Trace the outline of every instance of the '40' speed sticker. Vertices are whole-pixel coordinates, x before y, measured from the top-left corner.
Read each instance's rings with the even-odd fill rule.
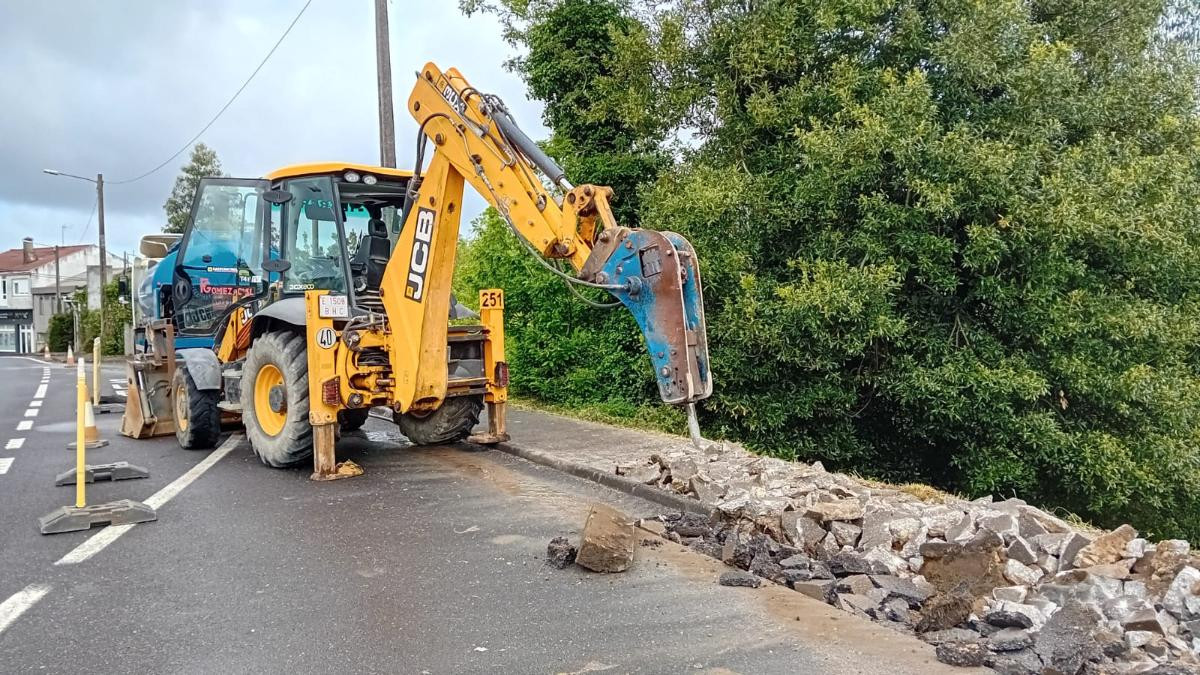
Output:
[[[316,335],[316,341],[319,346],[324,349],[329,349],[333,347],[337,340],[336,332],[331,327],[320,328]]]

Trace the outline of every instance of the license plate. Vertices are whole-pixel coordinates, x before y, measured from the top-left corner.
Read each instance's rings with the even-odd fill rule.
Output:
[[[320,318],[348,318],[349,313],[348,304],[348,300],[346,296],[332,295],[327,294],[319,296],[319,314]]]

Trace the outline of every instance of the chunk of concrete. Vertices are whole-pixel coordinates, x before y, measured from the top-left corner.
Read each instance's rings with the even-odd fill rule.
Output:
[[[988,637],[986,642],[989,649],[1000,652],[1008,652],[1023,649],[1033,645],[1033,636],[1027,629],[1009,627],[1000,629]]]
[[[1086,662],[1101,659],[1101,648],[1093,637],[1101,617],[1093,607],[1077,602],[1071,602],[1054,613],[1037,634],[1033,648],[1041,658],[1045,666],[1054,672],[1063,673],[1077,673]]]
[[[1004,578],[1015,585],[1022,586],[1031,586],[1037,583],[1041,579],[1044,574],[1042,570],[1036,567],[1031,567],[1013,559],[1007,559],[1004,564],[1003,573]]]
[[[975,596],[986,596],[995,587],[1013,585],[1003,577],[1004,563],[1004,553],[997,536],[989,532],[994,539],[985,537],[962,546],[953,545],[933,551],[933,542],[927,542],[921,549],[924,560],[920,573],[941,592],[964,590]]]
[[[1007,557],[1017,561],[1026,565],[1036,565],[1038,561],[1038,557],[1037,553],[1029,543],[1019,536],[1014,536],[1006,549]]]
[[[944,629],[926,632],[919,635],[920,639],[929,644],[936,645],[947,642],[964,641],[974,641],[978,640],[979,636],[976,632],[963,628],[948,628]]]
[[[1019,528],[1017,520],[1012,514],[1000,512],[986,515],[978,519],[977,523],[979,527],[987,529],[998,534],[1007,541],[1019,534]]]
[[[799,548],[807,554],[812,555],[816,552],[818,544],[825,538],[827,533],[820,523],[798,511],[785,511],[781,517],[781,525],[785,536],[791,544]]]
[[[1126,545],[1138,535],[1138,531],[1126,523],[1119,527],[1098,537],[1081,548],[1073,558],[1063,558],[1071,559],[1074,567],[1079,568],[1084,568],[1114,563],[1122,558]]]
[[[575,561],[577,553],[576,547],[572,545],[567,538],[561,537],[555,537],[548,543],[546,563],[558,569],[564,569]]]
[[[919,633],[923,633],[953,628],[965,622],[971,614],[972,606],[972,599],[967,595],[960,593],[940,593],[930,598],[921,609],[921,617],[914,629]]]
[[[841,499],[834,501],[816,503],[808,507],[804,515],[824,523],[835,521],[850,521],[859,519],[863,517],[864,512],[862,503],[856,499]]]
[[[1185,566],[1176,575],[1169,586],[1162,600],[1162,606],[1178,618],[1186,620],[1197,618],[1200,613],[1200,597],[1197,597],[1196,592],[1200,583],[1200,571],[1190,566]]]
[[[829,532],[833,535],[840,546],[855,546],[862,531],[860,527],[851,523],[842,521],[835,521],[830,524]]]
[[[1090,539],[1076,532],[1077,533],[1070,533],[1062,548],[1059,558],[1060,562],[1060,569],[1067,570],[1074,568],[1074,561],[1079,552],[1091,543]]]
[[[718,581],[719,585],[725,586],[757,588],[762,585],[762,578],[754,574],[739,570],[733,570],[724,572],[719,576]]]
[[[912,609],[916,609],[931,596],[931,589],[919,587],[913,580],[892,575],[871,575],[870,580],[878,588],[886,592],[886,597],[903,599]]]
[[[826,579],[814,579],[807,581],[798,581],[793,584],[793,589],[811,598],[824,602],[828,602],[833,592],[834,581]]]
[[[605,504],[593,504],[585,522],[576,559],[577,564],[593,571],[607,573],[625,571],[631,565],[637,546],[637,535],[633,519]]]
[[[1134,610],[1126,615],[1121,622],[1122,627],[1126,632],[1135,631],[1143,631],[1161,634],[1165,633],[1156,613],[1152,608],[1144,607],[1143,608]]]
[[[945,642],[936,646],[936,656],[939,661],[951,665],[961,667],[982,667],[989,654],[988,649],[978,642],[960,641],[956,642]]]
[[[1038,609],[1031,605],[1006,601],[999,601],[982,616],[986,622],[994,626],[1001,627],[1030,628],[1042,623],[1044,619]]]

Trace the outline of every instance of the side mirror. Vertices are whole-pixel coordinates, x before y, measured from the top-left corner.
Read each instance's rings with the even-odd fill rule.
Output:
[[[283,259],[270,259],[262,263],[262,269],[267,272],[278,273],[286,272],[291,266],[290,261]]]
[[[283,190],[271,190],[263,192],[262,199],[268,203],[281,205],[288,202],[292,199],[292,195],[290,192]]]

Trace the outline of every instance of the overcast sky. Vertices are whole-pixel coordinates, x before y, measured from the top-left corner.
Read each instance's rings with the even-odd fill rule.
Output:
[[[39,2],[4,1],[0,10],[0,82],[6,101],[0,108],[0,250],[19,246],[21,237],[32,236],[41,244],[58,244],[64,224],[66,244],[96,241],[96,218],[87,223],[96,192],[91,184],[41,173],[48,168],[115,181],[140,175],[170,156],[211,118],[255,67],[303,5],[305,0],[170,0],[43,0]],[[284,164],[328,160],[378,164],[378,135],[372,0],[315,0],[293,30],[243,94],[201,139],[216,150],[227,174],[254,178]],[[427,61],[459,68],[476,88],[502,96],[528,134],[537,139],[545,137],[540,105],[527,99],[523,82],[502,67],[514,50],[503,42],[497,21],[489,16],[464,17],[457,9],[457,0],[389,0],[398,164],[411,169],[416,128],[404,107],[417,70]],[[162,229],[163,206],[187,152],[157,173],[130,185],[110,185],[106,191],[106,231],[110,251],[135,250],[139,236]],[[465,202],[464,225],[485,207],[473,194]]]

